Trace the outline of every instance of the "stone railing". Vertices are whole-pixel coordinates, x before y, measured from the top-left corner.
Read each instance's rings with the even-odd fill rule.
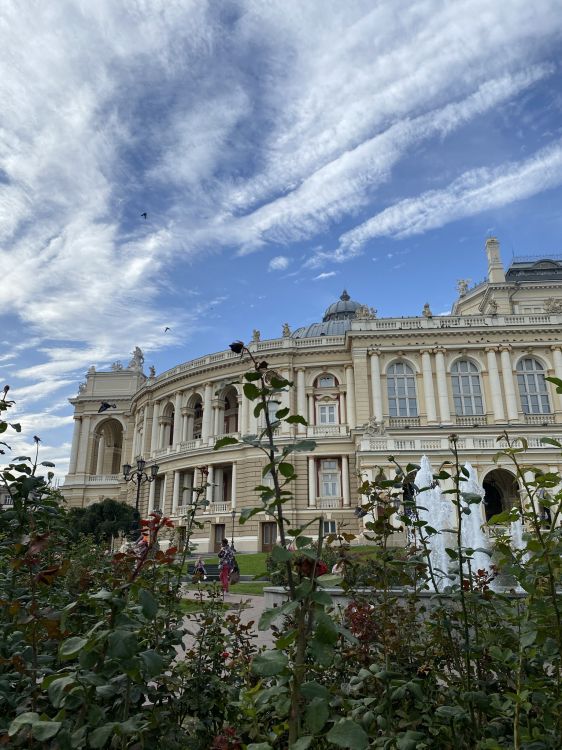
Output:
[[[179,450],[182,451],[193,450],[202,447],[203,443],[201,438],[180,442],[179,446]]]
[[[447,435],[440,438],[418,438],[406,439],[386,437],[364,437],[360,442],[360,451],[375,451],[391,455],[395,452],[402,451],[412,451],[421,454],[433,451],[450,452],[450,442]],[[491,450],[496,451],[506,447],[508,443],[504,440],[497,441],[496,437],[470,436],[457,439],[458,450]],[[529,449],[549,448],[543,444],[540,437],[531,437],[527,439]]]
[[[317,498],[316,503],[316,507],[323,509],[329,509],[340,508],[342,504],[341,498],[335,497],[328,498]]]
[[[397,428],[420,427],[420,417],[389,417],[389,428],[393,429]]]
[[[86,484],[111,484],[118,483],[121,479],[121,474],[109,474],[107,475],[90,475],[86,477]]]
[[[456,415],[455,420],[456,424],[460,426],[467,426],[469,427],[475,425],[484,425],[488,424],[486,415],[474,415],[470,416],[462,415]]]
[[[555,422],[555,418],[553,414],[524,414],[525,424],[532,425],[540,425],[545,426],[549,424],[553,424]]]
[[[323,425],[312,425],[307,428],[307,436],[311,437],[314,436],[344,436],[348,434],[348,430],[347,425]]]
[[[210,504],[207,512],[211,514],[221,514],[230,513],[231,509],[230,503],[226,502],[214,502]]]

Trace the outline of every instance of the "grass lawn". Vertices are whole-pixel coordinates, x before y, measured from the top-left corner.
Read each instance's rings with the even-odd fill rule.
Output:
[[[181,608],[184,614],[189,614],[198,612],[202,611],[202,607],[199,600],[189,599],[183,599],[181,603]],[[224,610],[228,610],[234,607],[234,603],[219,602],[217,606],[219,606]]]
[[[249,575],[253,576],[266,574],[266,563],[267,553],[241,553],[236,556],[239,566],[241,575]],[[204,563],[218,564],[218,555],[212,555],[206,554],[202,556]],[[188,563],[193,564],[193,557]]]

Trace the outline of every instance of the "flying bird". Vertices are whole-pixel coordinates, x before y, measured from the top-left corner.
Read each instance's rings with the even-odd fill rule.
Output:
[[[166,326],[164,330],[164,333],[168,332],[167,331],[171,330],[171,328],[167,326]]]
[[[101,413],[111,408],[116,409],[118,405],[114,404],[110,404],[109,402],[103,401],[100,406],[97,413]]]
[[[142,218],[144,218],[146,222],[147,218],[147,212],[144,212],[140,214]]]

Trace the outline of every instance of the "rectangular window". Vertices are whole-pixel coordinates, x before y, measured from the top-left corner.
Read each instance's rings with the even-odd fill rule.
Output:
[[[336,522],[333,520],[324,520],[323,525],[323,532],[325,535],[332,534],[336,534]]]
[[[319,405],[319,424],[336,424],[336,404],[332,404],[328,405]]]
[[[325,498],[340,497],[340,479],[338,461],[331,459],[321,460],[320,483],[320,496]]]

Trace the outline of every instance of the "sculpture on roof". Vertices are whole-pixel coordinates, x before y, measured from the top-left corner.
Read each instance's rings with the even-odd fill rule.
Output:
[[[458,280],[457,281],[457,290],[459,294],[459,298],[465,296],[468,290],[470,279],[460,279]]]
[[[493,298],[489,303],[488,307],[491,315],[497,315],[498,311],[498,303]]]
[[[377,314],[377,310],[374,308],[367,305],[360,305],[355,312],[354,318],[357,320],[371,320],[376,318]]]
[[[551,297],[544,300],[544,309],[546,313],[562,313],[562,299],[558,299]]]
[[[150,378],[154,378],[156,375],[155,366],[153,365],[152,364],[149,368],[149,376]]]
[[[362,426],[364,430],[366,436],[374,436],[381,435],[385,434],[385,425],[384,420],[378,420],[376,416],[373,416]]]
[[[290,337],[291,335],[291,331],[288,323],[284,323],[282,329],[282,336],[285,337]]]
[[[123,366],[121,362],[122,361],[116,361],[111,364],[111,370],[114,371],[121,371],[123,370]]]
[[[260,341],[261,339],[261,334],[259,330],[257,329],[253,329],[252,336],[252,342],[256,343]]]
[[[144,357],[142,350],[137,345],[132,353],[132,357],[128,365],[128,369],[142,373],[143,371]]]
[[[80,381],[78,388],[78,393],[80,394],[84,393],[86,389],[86,385],[87,385],[85,381],[81,382]]]
[[[429,318],[433,317],[433,314],[430,308],[430,304],[426,302],[423,307],[422,315],[427,318]]]

